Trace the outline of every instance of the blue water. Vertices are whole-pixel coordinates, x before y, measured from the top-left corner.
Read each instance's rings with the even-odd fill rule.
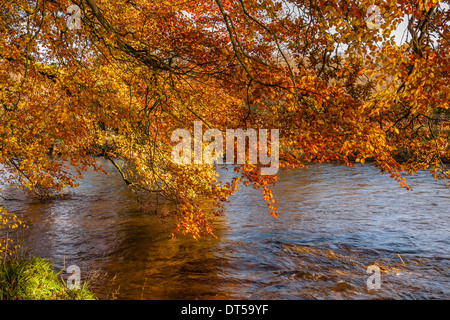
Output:
[[[6,209],[19,215],[30,227],[23,232],[22,241],[31,252],[54,261],[56,269],[61,270],[72,264],[80,266],[83,278],[90,281],[94,290],[101,298],[138,299],[450,299],[450,191],[444,182],[433,180],[428,172],[422,172],[407,178],[411,191],[402,188],[392,179],[379,173],[378,169],[368,163],[354,168],[331,164],[311,165],[308,169],[286,173],[280,172],[273,192],[279,206],[278,219],[271,216],[259,189],[240,187],[240,193],[231,197],[224,216],[219,218],[217,224],[217,239],[207,238],[197,241],[183,237],[172,239],[170,223],[147,211],[143,211],[112,166],[105,162],[104,166],[110,175],[87,171],[81,185],[69,198],[40,203],[20,196],[16,190],[7,187],[4,192],[21,199],[0,202]],[[379,291],[367,288],[368,265],[379,265],[381,272],[381,283]],[[169,213],[175,209],[169,204],[159,201],[158,212]],[[219,169],[224,180],[234,175],[232,170]]]

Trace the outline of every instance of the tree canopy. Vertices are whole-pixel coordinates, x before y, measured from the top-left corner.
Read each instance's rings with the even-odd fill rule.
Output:
[[[280,169],[302,168],[309,162],[337,162],[348,165],[369,160],[406,188],[404,174],[429,169],[436,179],[449,177],[444,164],[450,157],[449,138],[449,36],[449,1],[285,0],[157,0],[153,1],[135,0],[2,0],[0,10],[0,159],[5,179],[16,180],[40,197],[53,197],[68,187],[74,187],[86,167],[102,170],[93,155],[104,156],[115,165],[126,183],[136,191],[149,194],[158,193],[177,205],[175,231],[190,234],[195,237],[213,233],[211,212],[219,215],[227,198],[243,184],[262,189],[271,213],[276,217],[277,207],[271,191],[277,175],[261,175],[257,165],[248,163],[236,166],[237,177],[228,183],[220,183],[214,167],[208,164],[178,165],[171,161],[172,132],[182,127],[193,133],[195,121],[202,121],[204,129],[215,128],[223,132],[231,128],[279,129],[280,153]],[[371,27],[370,5],[376,5],[381,15],[378,28]],[[394,40],[402,20],[406,22],[401,44]]]

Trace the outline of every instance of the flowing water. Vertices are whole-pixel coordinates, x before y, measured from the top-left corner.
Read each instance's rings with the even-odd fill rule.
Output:
[[[273,191],[279,206],[279,215],[276,219],[271,216],[260,191],[242,187],[240,193],[231,198],[225,214],[217,222],[217,239],[205,238],[197,241],[183,237],[172,239],[170,235],[172,228],[154,215],[142,211],[133,194],[110,165],[105,161],[104,168],[112,174],[107,175],[96,172],[87,172],[79,188],[74,190],[71,197],[43,203],[29,200],[2,200],[0,205],[21,217],[30,227],[23,231],[21,242],[34,254],[53,260],[56,271],[72,265],[80,266],[82,279],[89,280],[95,293],[101,298],[135,299],[450,299],[450,189],[442,182],[434,181],[428,173],[422,172],[406,179],[413,191],[407,190],[369,164],[353,168],[332,164],[312,165],[306,170],[279,174],[279,181]],[[369,265],[377,265],[380,269],[380,289],[369,289],[367,282],[372,273],[366,272]],[[14,189],[6,187],[3,192],[10,197],[20,197]],[[170,204],[159,204],[159,211],[171,211]],[[233,172],[221,169],[222,179],[228,179]],[[61,275],[67,279],[67,274],[62,270]]]

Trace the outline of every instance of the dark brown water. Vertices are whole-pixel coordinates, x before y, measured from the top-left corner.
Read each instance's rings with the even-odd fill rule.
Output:
[[[58,271],[72,264],[80,267],[82,278],[91,280],[94,292],[101,298],[136,299],[444,299],[450,298],[450,191],[444,183],[435,181],[425,172],[408,178],[413,191],[402,189],[390,178],[382,175],[371,165],[349,168],[333,164],[315,165],[306,170],[280,174],[274,194],[280,208],[277,220],[270,215],[259,191],[243,187],[239,194],[232,197],[225,216],[220,218],[217,224],[218,239],[207,238],[196,241],[188,238],[172,239],[170,227],[160,221],[158,217],[141,211],[132,194],[110,165],[105,162],[105,167],[112,175],[88,172],[80,187],[73,191],[72,197],[40,204],[26,199],[18,201],[1,201],[0,205],[21,217],[30,226],[23,234],[23,242],[32,253],[53,260]],[[372,291],[367,288],[367,266],[377,263],[381,268],[381,289]],[[4,193],[18,196],[16,191],[7,187]],[[230,178],[231,172],[220,170],[224,179]],[[171,210],[169,205],[161,205],[160,210]]]

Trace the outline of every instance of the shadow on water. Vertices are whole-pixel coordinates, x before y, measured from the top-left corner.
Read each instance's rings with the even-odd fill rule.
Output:
[[[273,190],[279,205],[279,216],[276,220],[269,213],[259,191],[242,187],[240,193],[232,197],[225,215],[217,221],[217,239],[205,238],[197,241],[182,237],[175,239],[170,238],[171,228],[156,216],[142,212],[133,195],[110,165],[105,161],[104,166],[109,175],[88,171],[81,185],[70,198],[38,203],[25,199],[21,201],[1,201],[6,210],[18,214],[29,226],[22,240],[32,253],[53,260],[58,270],[73,264],[78,265],[84,278],[92,278],[94,292],[101,298],[136,299],[372,299],[444,299],[450,297],[449,251],[450,209],[450,192],[443,183],[434,181],[427,173],[420,173],[408,179],[413,191],[402,189],[390,178],[379,174],[376,168],[369,165],[352,168],[329,164],[312,166],[306,170],[279,174],[279,182]],[[381,290],[367,289],[367,267],[374,264],[381,267]],[[223,179],[229,179],[233,172],[220,169]],[[171,211],[170,205],[164,204],[159,209]],[[12,194],[17,192],[7,187],[5,191]]]

